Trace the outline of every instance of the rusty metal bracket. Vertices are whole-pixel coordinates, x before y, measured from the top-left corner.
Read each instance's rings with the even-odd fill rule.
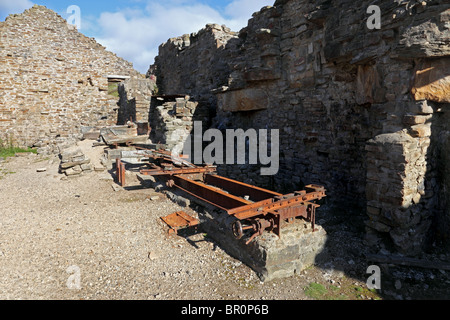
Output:
[[[161,218],[169,227],[169,235],[173,234],[177,234],[177,233],[179,229],[188,227],[197,226],[199,223],[198,219],[195,218],[189,215],[185,212],[184,211],[180,211],[171,214],[167,216]]]
[[[126,173],[125,165],[118,157],[116,160],[116,174],[118,181],[118,182],[123,188],[126,184],[125,179],[125,171]]]

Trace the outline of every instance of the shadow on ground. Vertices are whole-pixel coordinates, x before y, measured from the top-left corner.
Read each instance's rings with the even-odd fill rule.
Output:
[[[317,214],[317,222],[326,230],[328,237],[324,251],[317,256],[316,265],[320,268],[334,272],[342,272],[344,276],[356,279],[370,285],[379,285],[380,289],[371,291],[376,292],[381,299],[396,300],[450,299],[450,282],[447,271],[438,269],[404,266],[396,264],[372,262],[366,256],[374,253],[372,249],[364,245],[363,239],[365,234],[364,217],[360,215],[356,215],[350,211],[340,212],[334,211],[321,207]],[[422,259],[432,259],[439,255],[441,259],[449,259],[447,255],[436,248],[432,252],[425,254]],[[375,265],[379,267],[380,273],[379,278],[368,272],[368,268]],[[385,249],[380,252],[390,256],[390,252]]]

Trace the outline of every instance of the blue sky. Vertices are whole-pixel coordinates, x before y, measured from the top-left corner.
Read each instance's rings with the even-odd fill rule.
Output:
[[[267,5],[273,5],[275,0],[168,0],[162,1],[150,0],[14,0],[0,0],[0,21],[4,21],[5,17],[13,13],[20,13],[34,4],[43,5],[68,19],[74,12],[67,12],[68,6],[75,5],[80,8],[80,32],[95,39],[109,50],[133,63],[135,68],[144,74],[157,54],[158,46],[170,38],[197,31],[202,28],[208,23],[224,24],[236,32],[246,26],[248,20],[252,14]]]

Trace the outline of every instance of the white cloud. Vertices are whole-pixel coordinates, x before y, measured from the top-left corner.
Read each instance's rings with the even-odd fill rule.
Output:
[[[234,21],[241,26],[241,28],[246,26],[248,19],[250,19],[253,13],[257,12],[263,7],[269,5],[273,5],[276,0],[235,0],[228,4],[225,8],[225,15],[229,16]]]
[[[21,13],[26,9],[30,8],[34,5],[31,1],[27,0],[0,0],[0,13],[12,14],[13,13]]]
[[[265,5],[272,4],[273,0],[235,0],[227,6],[223,14],[209,6],[196,1],[180,0],[167,0],[163,2],[152,0],[147,0],[145,10],[139,10],[127,8],[114,12],[103,12],[98,20],[99,35],[95,38],[109,50],[129,61],[133,62],[135,68],[141,72],[145,73],[157,54],[159,45],[165,42],[170,38],[196,32],[209,23],[225,24],[233,30],[238,31],[246,25],[253,12],[258,11]]]

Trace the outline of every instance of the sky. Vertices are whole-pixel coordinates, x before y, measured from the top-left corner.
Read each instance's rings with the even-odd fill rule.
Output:
[[[13,0],[0,0],[0,21],[4,21],[9,14],[20,13],[36,4],[42,5],[56,12],[70,22],[75,20],[71,19],[76,12],[68,8],[74,5],[79,7],[79,31],[89,37],[93,37],[108,49],[123,58],[133,63],[134,67],[142,73],[146,73],[158,52],[159,45],[171,38],[198,31],[209,23],[224,24],[235,32],[246,26],[253,13],[268,5],[273,5],[276,0],[165,0],[161,1],[151,0]]]

